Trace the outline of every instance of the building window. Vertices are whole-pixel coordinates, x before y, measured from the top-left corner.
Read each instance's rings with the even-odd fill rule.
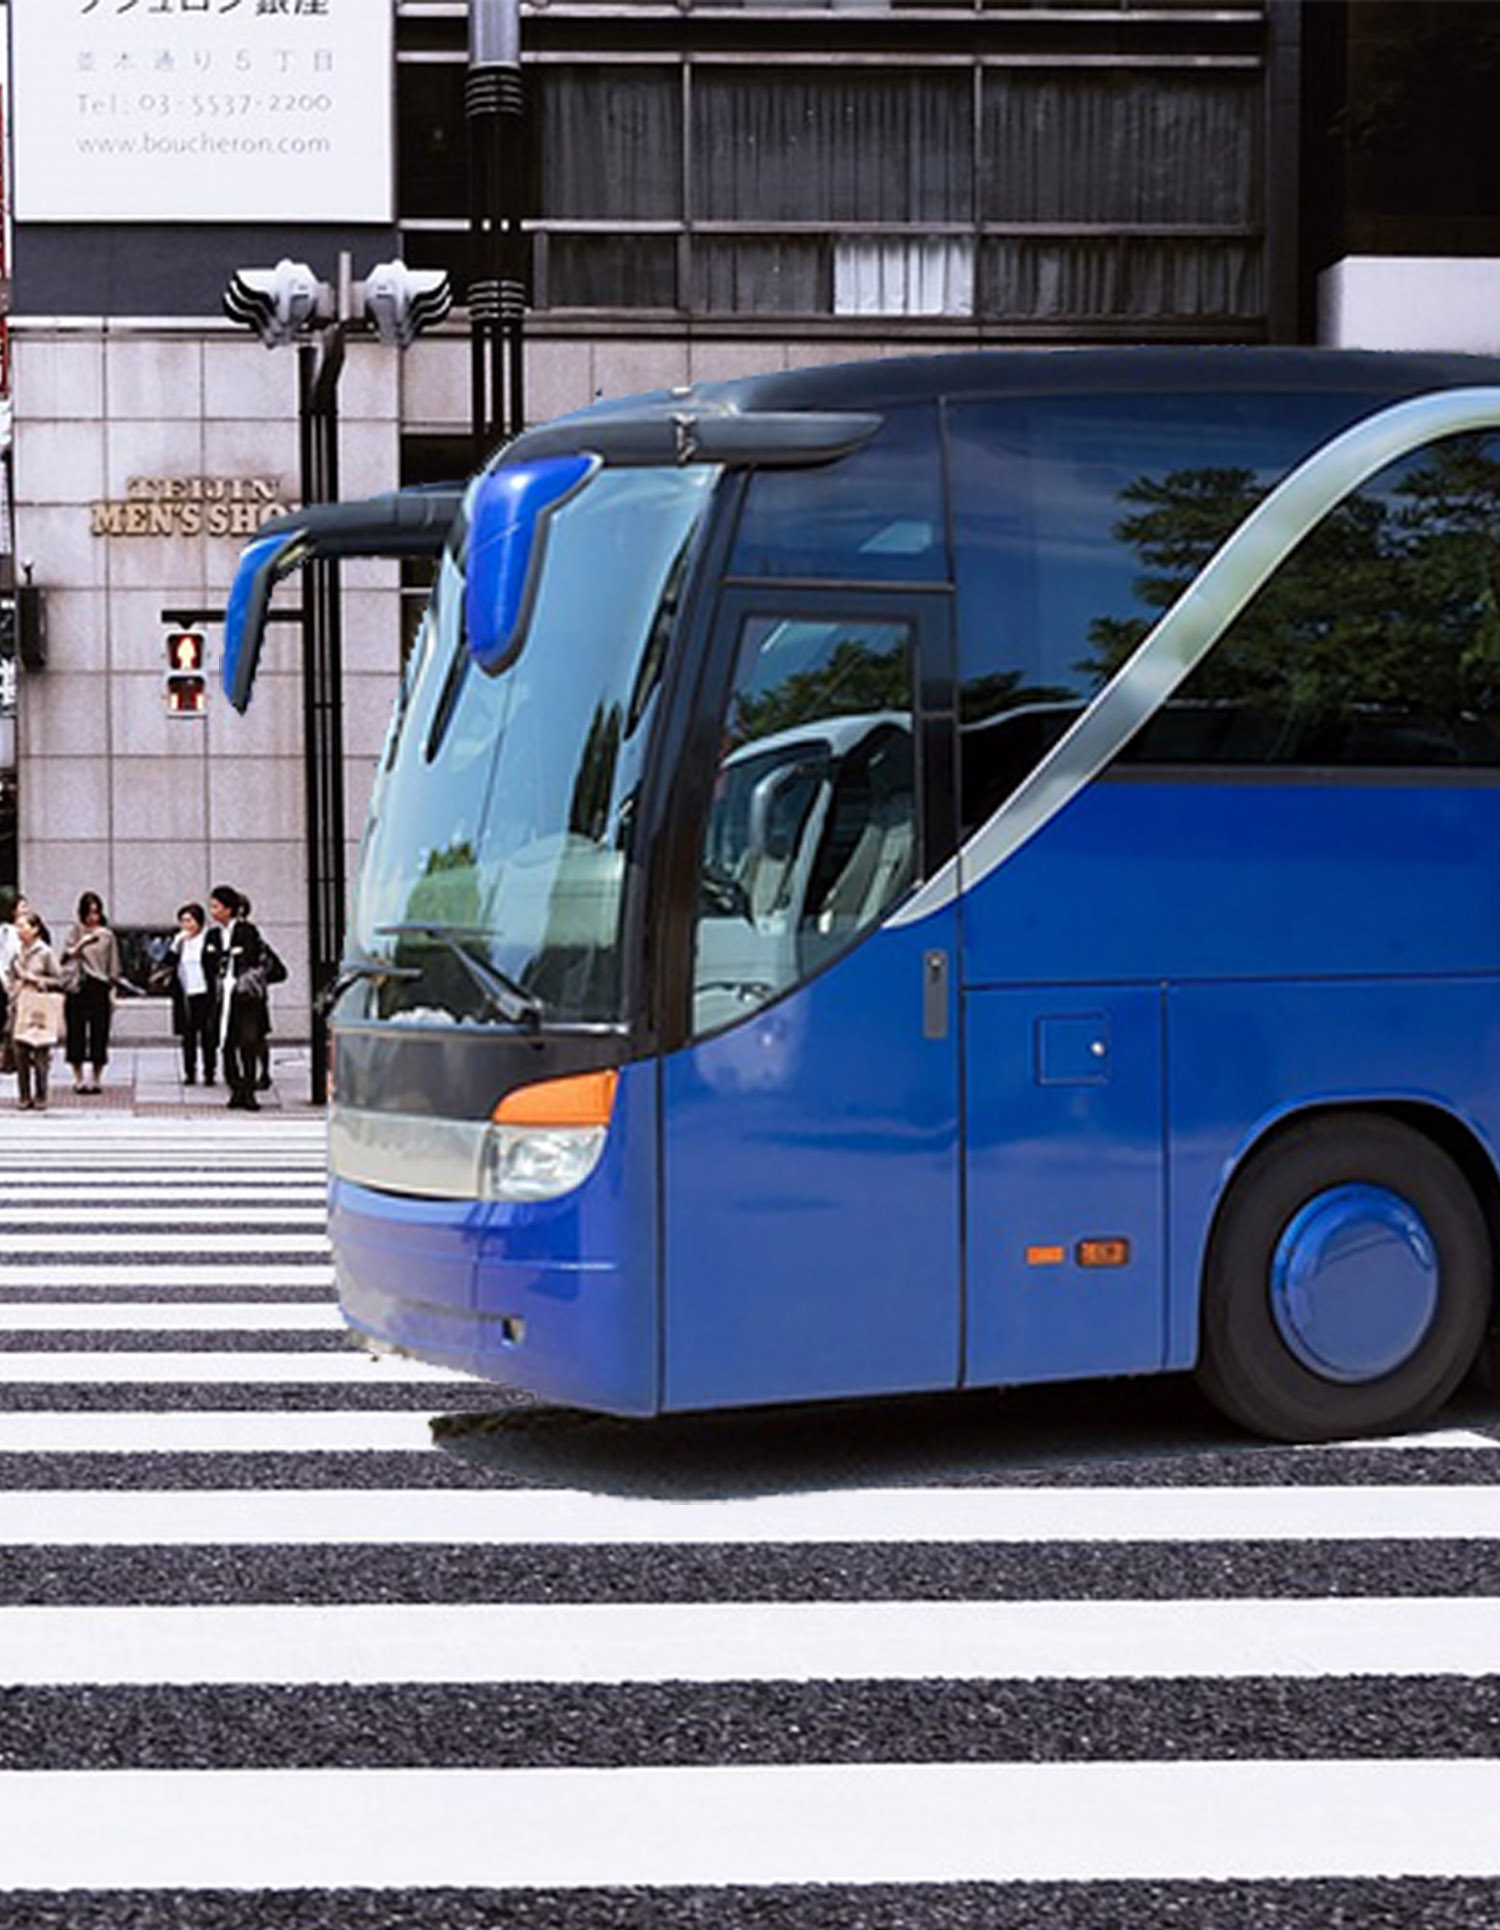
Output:
[[[933,240],[852,240],[835,243],[833,312],[846,315],[941,316],[970,316],[974,311],[974,246],[970,239],[957,238]]]
[[[1256,73],[1136,72],[1122,75],[1072,71],[1036,74],[991,70],[984,75],[982,214],[991,223],[1249,227],[1260,219],[1260,76]]]
[[[1255,40],[1221,8],[1212,27],[1184,28],[1154,51],[1105,62],[1038,32],[1035,50],[995,51],[983,36],[965,52],[891,16],[883,52],[865,29],[841,58],[843,35],[830,28],[817,52],[802,27],[761,28],[739,56],[687,29],[628,36],[607,7],[591,35],[575,2],[566,14],[531,16],[526,81],[533,169],[525,197],[536,240],[532,303],[540,311],[791,321],[926,322],[986,332],[1129,332],[1252,338],[1264,329],[1270,295],[1265,260],[1267,66]],[[411,50],[401,68],[401,193],[407,257],[469,279],[462,64]],[[706,0],[679,0],[678,12],[712,11]],[[1258,4],[1233,7],[1249,22]]]
[[[980,252],[980,311],[986,316],[1049,322],[1098,320],[1108,317],[1253,319],[1264,312],[1264,287],[1260,244],[1191,237],[1163,239],[1116,235],[1111,237],[985,239]]]
[[[607,66],[547,67],[536,69],[542,173],[542,207],[549,221],[638,222],[681,219],[683,212],[681,81],[678,68],[611,64]]]
[[[885,68],[823,71],[737,66],[695,70],[692,91],[694,220],[710,222],[921,223],[967,221],[973,214],[973,121],[969,74],[963,70],[894,73]]]

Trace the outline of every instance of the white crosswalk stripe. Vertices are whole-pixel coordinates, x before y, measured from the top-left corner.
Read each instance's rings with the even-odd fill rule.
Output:
[[[620,1682],[1050,1679],[1448,1674],[1500,1675],[1500,1619],[1486,1600],[1167,1602],[613,1604],[34,1607],[0,1608],[0,1651],[12,1683]]]
[[[180,1334],[186,1330],[217,1328],[271,1334],[278,1332],[342,1332],[344,1325],[334,1305],[258,1305],[253,1301],[54,1301],[51,1306],[13,1300],[0,1307],[0,1334],[72,1334],[86,1330],[91,1334],[118,1334],[148,1330],[157,1334]]]
[[[86,1452],[91,1455],[161,1453],[271,1453],[425,1451],[432,1446],[432,1430],[426,1414],[341,1411],[281,1412],[245,1412],[219,1409],[202,1412],[0,1412],[0,1454]]]
[[[1081,1465],[1038,1458],[846,1466],[694,1470],[639,1423],[595,1433],[447,1370],[343,1347],[323,1222],[323,1132],[310,1120],[159,1122],[114,1116],[0,1124],[0,1895],[42,1892],[149,1930],[194,1919],[280,1926],[286,1895],[326,1891],[321,1920],[449,1922],[450,1899],[526,1891],[571,1929],[652,1920],[673,1895],[748,1896],[746,1922],[943,1924],[1026,1921],[1023,1885],[1070,1885],[1070,1924],[1252,1921],[1262,1900],[1298,1884],[1500,1884],[1500,1765],[1492,1708],[1500,1673],[1498,1432],[1473,1414],[1404,1439],[1265,1454],[1221,1433],[1201,1450]],[[545,1459],[571,1426],[594,1460]],[[894,1915],[864,1914],[877,1887]]]
[[[220,1285],[326,1286],[332,1292],[333,1270],[326,1253],[303,1262],[275,1261],[240,1265],[231,1261],[199,1262],[159,1259],[160,1249],[153,1243],[149,1277],[152,1287]],[[32,1289],[41,1282],[61,1294],[81,1288],[139,1286],[148,1275],[141,1261],[101,1260],[57,1262],[48,1259],[45,1265],[0,1263],[0,1295],[8,1289]]]
[[[61,1301],[48,1304],[0,1303],[0,1332],[108,1332],[135,1331],[174,1332],[204,1330],[257,1331],[343,1331],[343,1323],[335,1305],[239,1302],[97,1302]]]
[[[174,1542],[246,1545],[356,1543],[613,1546],[744,1546],[1026,1544],[1051,1539],[1072,1544],[1174,1546],[1208,1540],[1226,1543],[1377,1542],[1405,1538],[1500,1541],[1500,1487],[1231,1488],[1095,1489],[895,1488],[696,1501],[646,1499],[554,1490],[457,1492],[359,1489],[306,1492],[0,1493],[0,1540],[21,1543],[149,1545]]]
[[[317,1227],[320,1232],[327,1226],[325,1205],[247,1205],[237,1198],[231,1203],[211,1206],[112,1204],[91,1206],[88,1224],[103,1228],[197,1228],[222,1229],[229,1220],[238,1228],[269,1226]],[[79,1237],[77,1207],[42,1206],[29,1209],[0,1209],[0,1227],[8,1238],[30,1229],[71,1228],[70,1238],[43,1245],[32,1243],[33,1250],[60,1251],[87,1250],[90,1245],[106,1246],[119,1235],[113,1233],[95,1243]],[[234,1250],[243,1240],[194,1237],[181,1244],[206,1250]]]
[[[967,1765],[603,1770],[218,1772],[208,1777],[149,1771],[0,1777],[0,1801],[9,1824],[0,1849],[0,1884],[18,1889],[55,1883],[61,1868],[82,1888],[537,1887],[834,1884],[1327,1878],[1352,1875],[1493,1877],[1500,1872],[1500,1762],[1191,1763]]]

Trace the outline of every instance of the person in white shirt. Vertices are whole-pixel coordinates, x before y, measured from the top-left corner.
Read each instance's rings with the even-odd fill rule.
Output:
[[[178,908],[179,930],[172,939],[173,967],[171,986],[174,1032],[181,1040],[184,1084],[196,1085],[200,1063],[205,1086],[215,1085],[217,1060],[217,1028],[214,1023],[214,992],[203,962],[207,920],[203,905],[191,901]]]
[[[16,920],[22,912],[30,908],[24,896],[17,892],[0,919],[0,978],[7,976],[10,968],[19,952],[21,943]]]
[[[0,1029],[8,1023],[8,985],[10,973],[21,949],[21,940],[16,921],[22,913],[31,908],[23,895],[16,893],[0,916]]]

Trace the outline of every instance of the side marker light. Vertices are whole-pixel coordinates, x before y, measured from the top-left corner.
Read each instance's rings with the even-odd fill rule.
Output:
[[[1078,1266],[1085,1268],[1119,1268],[1127,1265],[1131,1257],[1130,1241],[1122,1237],[1082,1239],[1075,1248],[1075,1256]]]

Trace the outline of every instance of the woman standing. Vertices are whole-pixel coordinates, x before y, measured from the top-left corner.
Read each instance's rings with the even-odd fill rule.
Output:
[[[17,923],[22,913],[31,909],[23,894],[0,893],[0,1026],[8,1037],[9,978],[11,969],[19,955],[21,943]]]
[[[100,895],[87,890],[79,898],[77,916],[61,952],[66,1004],[66,1056],[72,1070],[75,1093],[99,1093],[102,1088],[102,1076],[107,1060],[114,988],[122,973],[117,939],[108,925]],[[92,1080],[84,1081],[85,1061],[92,1068]]]
[[[171,992],[174,1030],[181,1040],[185,1085],[195,1085],[200,1059],[205,1086],[214,1085],[217,1056],[217,1032],[214,1023],[212,987],[203,957],[208,940],[205,911],[200,903],[188,902],[178,909],[179,930],[172,940]]]
[[[61,981],[57,962],[43,935],[43,928],[37,915],[28,908],[17,912],[15,921],[20,945],[8,974],[9,1023],[18,1082],[19,1102],[21,1109],[47,1109],[51,1044],[34,1041],[21,1036],[16,1027],[16,1008],[20,992],[28,986],[41,991],[58,991]]]

